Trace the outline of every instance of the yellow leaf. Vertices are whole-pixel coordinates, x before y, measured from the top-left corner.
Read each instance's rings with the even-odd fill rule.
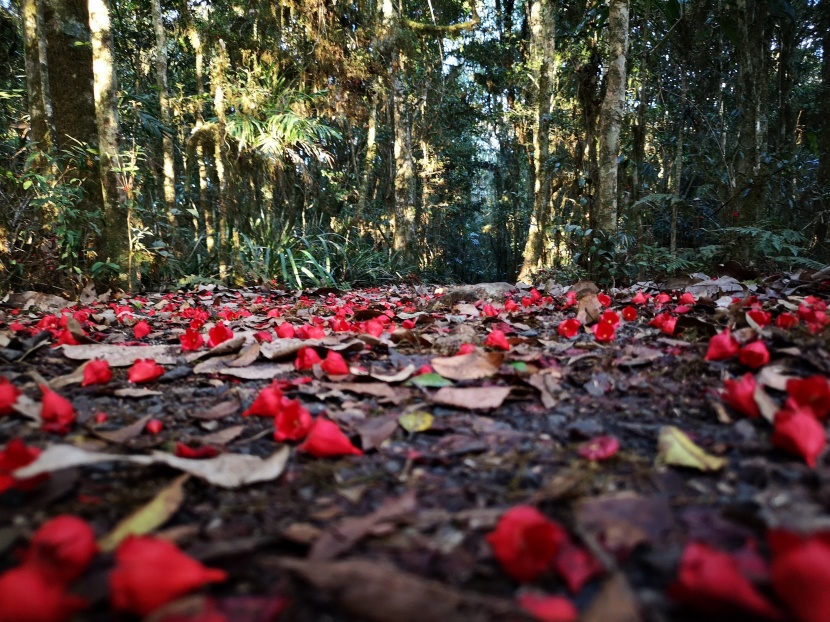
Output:
[[[402,415],[398,420],[399,425],[407,431],[411,433],[418,432],[422,432],[430,429],[434,420],[433,415],[422,411],[418,411]]]
[[[143,535],[151,532],[166,522],[179,508],[184,500],[184,494],[183,485],[190,476],[186,474],[181,476],[157,494],[155,498],[129,516],[124,519],[108,534],[99,540],[99,548],[105,552],[113,551],[128,535]]]
[[[693,442],[685,433],[673,426],[665,426],[660,431],[658,442],[658,462],[669,465],[693,468],[704,471],[717,471],[724,467],[727,459],[717,457],[707,453]]]

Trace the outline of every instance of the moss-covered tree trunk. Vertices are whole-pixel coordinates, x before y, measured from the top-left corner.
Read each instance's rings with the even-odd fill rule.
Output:
[[[825,261],[830,260],[830,243],[827,238],[830,227],[830,0],[821,0],[818,10],[818,22],[822,28],[823,63],[822,68],[822,96],[821,100],[822,116],[821,138],[819,145],[819,161],[818,180],[822,192],[816,229],[816,237],[818,244],[823,247],[823,256]]]
[[[168,88],[168,79],[167,75],[168,67],[167,40],[161,10],[160,0],[151,0],[155,39],[155,59],[156,82],[159,100],[160,120],[164,128],[162,136],[162,157],[163,161],[162,176],[162,187],[168,222],[171,226],[175,226],[176,220],[175,165],[171,123],[171,115]]]
[[[88,5],[94,80],[95,117],[98,137],[99,171],[102,194],[103,231],[98,245],[99,260],[117,264],[120,268],[120,283],[131,289],[137,284],[132,263],[128,209],[125,193],[126,174],[119,161],[119,123],[117,105],[117,86],[113,54],[113,44],[110,20],[109,0],[89,0]],[[102,272],[102,281],[114,282]]]
[[[625,101],[626,83],[626,61],[629,39],[629,0],[610,0],[609,6],[608,29],[609,53],[606,77],[606,89],[600,113],[599,186],[599,195],[596,209],[595,224],[598,229],[609,234],[613,233],[617,230],[618,210],[618,203],[617,199],[619,144]]]
[[[30,116],[30,140],[36,143],[40,149],[47,152],[51,150],[54,131],[52,106],[49,86],[48,65],[43,18],[42,3],[37,0],[23,0],[21,8],[23,27],[28,108]]]

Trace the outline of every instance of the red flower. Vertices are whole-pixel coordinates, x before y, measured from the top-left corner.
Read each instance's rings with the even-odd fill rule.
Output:
[[[574,306],[578,304],[576,292],[572,290],[567,292],[565,301],[563,305],[563,310],[571,306]]]
[[[488,303],[482,307],[482,314],[486,317],[494,317],[498,316],[499,312],[492,304]]]
[[[157,435],[162,431],[164,426],[162,420],[155,418],[148,420],[145,426],[146,431],[153,435]]]
[[[255,340],[259,343],[267,342],[268,343],[273,343],[273,336],[271,332],[263,330],[255,333],[254,336]]]
[[[210,459],[216,457],[222,452],[214,446],[206,445],[194,448],[180,442],[177,442],[175,448],[175,455],[182,458],[191,459]]]
[[[656,296],[655,300],[656,306],[661,306],[671,301],[672,297],[668,294],[663,292]]]
[[[600,304],[604,307],[608,307],[611,303],[611,297],[604,293],[600,293],[598,294],[597,295],[597,299]]]
[[[299,400],[291,400],[283,399],[280,411],[276,416],[274,420],[275,431],[274,436],[275,440],[279,442],[287,440],[297,441],[306,437],[314,424],[312,417],[308,410],[302,406]]]
[[[21,393],[21,391],[4,377],[0,377],[0,416],[7,415],[13,412],[13,407]]]
[[[145,321],[141,320],[133,326],[134,339],[141,339],[147,336],[152,330],[149,324]]]
[[[787,381],[786,386],[787,393],[799,406],[810,407],[817,418],[825,420],[830,412],[830,384],[825,377],[819,375],[815,375],[804,379],[791,379]]]
[[[130,536],[124,540],[115,553],[116,566],[109,576],[110,594],[114,609],[146,616],[162,606],[208,583],[224,581],[228,576],[224,571],[208,568],[183,553],[171,542],[146,536]]]
[[[774,424],[774,431],[771,438],[772,444],[787,451],[801,455],[810,467],[815,467],[817,459],[824,449],[826,442],[826,433],[824,427],[816,418],[811,409],[800,406],[791,399],[788,399],[784,408],[776,413]]]
[[[304,346],[298,352],[294,363],[295,367],[298,371],[312,369],[314,365],[322,362],[322,360],[314,349],[310,347]]]
[[[614,311],[610,309],[605,311],[602,315],[600,319],[601,323],[603,321],[611,323],[616,330],[620,322],[620,316]]]
[[[158,364],[152,359],[137,359],[128,371],[128,378],[129,382],[139,384],[152,382],[164,374],[164,367]]]
[[[76,420],[76,412],[71,402],[58,394],[52,391],[45,385],[41,385],[40,388],[42,392],[42,406],[41,410],[42,430],[62,435],[67,433]]]
[[[99,359],[95,359],[89,361],[84,368],[83,375],[83,380],[80,386],[87,386],[97,384],[107,384],[112,378],[112,371],[109,364],[106,360]]]
[[[476,351],[475,345],[471,343],[462,343],[459,348],[455,355],[456,356],[460,356],[472,353]]]
[[[208,347],[212,348],[220,344],[233,338],[233,331],[225,325],[223,321],[218,321],[208,332]]]
[[[639,292],[632,298],[631,302],[634,304],[645,304],[648,300],[648,298],[642,293],[644,292]]]
[[[724,390],[722,396],[726,403],[739,413],[751,418],[758,418],[761,414],[759,408],[754,398],[756,383],[755,377],[751,373],[747,373],[738,380],[728,379],[724,381]]]
[[[779,315],[776,320],[776,325],[780,328],[786,330],[790,329],[796,326],[799,322],[798,317],[790,313],[784,312]]]
[[[248,409],[242,412],[242,416],[256,415],[270,417],[276,417],[281,409],[281,404],[283,397],[283,391],[277,386],[273,384],[262,389]]]
[[[354,446],[348,438],[333,421],[319,417],[314,422],[304,442],[297,447],[298,451],[306,452],[316,457],[332,457],[344,455],[363,455],[362,451]]]
[[[753,320],[758,326],[762,328],[766,326],[770,323],[771,319],[771,314],[760,309],[752,309],[747,312],[747,316]]]
[[[282,339],[291,338],[295,336],[296,332],[294,327],[290,322],[284,321],[277,327],[276,332],[277,336]]]
[[[560,547],[567,539],[567,535],[560,525],[548,519],[532,506],[520,505],[510,509],[502,515],[494,531],[487,535],[487,540],[501,565],[507,573],[520,582],[532,581],[548,568],[556,556]]]
[[[687,544],[681,558],[676,581],[669,586],[668,594],[675,601],[695,608],[704,613],[711,615],[738,614],[751,614],[761,619],[776,620],[784,620],[782,614],[764,597],[755,588],[741,573],[734,558],[728,554],[711,548],[703,543],[692,542]]]
[[[380,337],[384,331],[384,327],[382,323],[376,319],[372,319],[359,325],[362,332],[371,335],[375,337]]]
[[[67,329],[63,329],[57,336],[57,340],[54,347],[62,345],[79,345],[79,343],[72,333]]]
[[[739,362],[744,365],[753,369],[757,369],[769,363],[770,355],[768,350],[763,341],[756,341],[742,347],[738,354]]]
[[[410,330],[414,329],[416,326],[416,321],[412,319],[407,319],[402,322],[401,326],[405,329]]]
[[[568,339],[572,338],[577,335],[581,327],[580,321],[574,318],[570,318],[560,322],[557,328],[557,333],[561,336]]]
[[[88,523],[78,517],[70,515],[60,515],[43,524],[34,535],[23,558],[24,564],[34,568],[44,577],[64,585],[69,585],[84,573],[99,550],[94,532]]]
[[[586,582],[596,576],[603,574],[604,569],[601,563],[586,549],[566,540],[560,547],[553,564],[554,568],[564,581],[573,594],[578,594]]]
[[[510,350],[510,345],[504,332],[495,328],[489,334],[484,343],[484,345],[497,349],[506,350]]]
[[[611,342],[615,337],[615,327],[610,321],[600,321],[592,326],[591,328],[596,340],[599,342]]]
[[[529,593],[519,596],[518,601],[520,607],[529,613],[535,618],[541,622],[575,622],[578,617],[578,613],[575,607],[567,598],[560,596],[549,596]]]
[[[830,605],[830,547],[828,543],[817,538],[809,538],[775,556],[770,569],[771,580],[775,592],[795,616],[798,622],[826,622]]]
[[[2,607],[0,620],[4,622],[64,622],[69,620],[78,612],[88,606],[85,600],[66,593],[62,584],[51,581],[40,573],[37,568],[26,565],[22,565],[12,569],[0,576],[0,601]]]
[[[601,461],[609,458],[616,454],[620,446],[619,440],[615,437],[610,435],[603,435],[594,438],[581,445],[578,450],[578,454],[585,459],[592,461]]]
[[[512,313],[519,310],[520,308],[519,304],[515,302],[515,301],[511,299],[507,299],[505,302],[504,307],[505,312]]]
[[[31,491],[49,478],[48,473],[24,479],[18,479],[13,476],[14,471],[35,461],[42,451],[37,448],[25,445],[24,441],[16,438],[9,441],[4,450],[0,452],[0,494],[9,489],[15,489],[23,491]]]
[[[179,340],[181,345],[182,351],[197,351],[205,345],[204,337],[196,330],[192,328],[187,328],[184,334],[179,336]]]
[[[625,320],[630,322],[636,320],[638,315],[637,311],[635,307],[629,305],[622,309],[622,316]]]
[[[326,357],[321,364],[321,369],[328,374],[334,376],[343,375],[347,375],[350,373],[348,365],[343,356],[337,352],[332,351],[328,351]]]
[[[679,299],[680,304],[693,306],[696,302],[694,295],[688,292],[684,292]]]
[[[705,360],[717,361],[731,358],[739,352],[740,347],[736,339],[732,336],[729,328],[711,338],[708,347],[707,352],[705,356]]]

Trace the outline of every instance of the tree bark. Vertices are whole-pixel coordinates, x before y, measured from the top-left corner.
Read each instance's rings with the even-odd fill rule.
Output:
[[[822,75],[822,95],[821,99],[822,121],[821,136],[819,146],[819,158],[818,179],[821,193],[820,212],[817,225],[815,230],[818,243],[824,247],[824,254],[825,260],[830,259],[830,250],[827,239],[830,226],[830,0],[821,0],[818,10],[819,14],[818,22],[821,26],[823,32],[822,39],[823,56]]]
[[[94,80],[95,117],[98,137],[99,171],[102,189],[104,230],[99,243],[99,260],[115,263],[120,267],[120,282],[131,290],[137,283],[133,271],[130,243],[130,233],[128,211],[124,194],[127,173],[117,171],[121,166],[119,159],[119,123],[117,107],[117,86],[113,55],[113,44],[108,0],[89,0],[88,5]]]
[[[54,129],[53,115],[49,85],[48,67],[43,19],[42,3],[38,0],[23,0],[21,9],[22,15],[27,90],[30,119],[30,140],[38,145],[42,151],[51,151]]]
[[[162,133],[163,177],[162,182],[164,201],[166,206],[168,223],[174,227],[176,222],[175,165],[173,146],[167,73],[168,65],[166,35],[162,18],[160,0],[151,0],[155,38],[155,59],[156,81],[159,100],[160,118],[163,128]]]
[[[214,93],[214,106],[217,119],[216,124],[216,133],[214,147],[214,160],[218,183],[218,252],[220,279],[225,280],[229,277],[228,265],[229,219],[229,201],[228,162],[224,146],[226,142],[226,119],[224,97],[224,88],[229,61],[224,43],[220,38],[217,53],[213,62],[211,83]]]

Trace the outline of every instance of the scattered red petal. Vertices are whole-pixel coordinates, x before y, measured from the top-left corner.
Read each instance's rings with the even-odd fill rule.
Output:
[[[223,321],[218,321],[215,326],[208,331],[208,347],[212,348],[220,344],[233,338],[234,335],[232,330],[225,325]]]
[[[679,300],[679,304],[692,306],[696,304],[695,296],[687,291],[680,296]]]
[[[810,408],[819,419],[825,420],[830,412],[830,384],[825,376],[817,375],[802,379],[791,379],[786,382],[786,390],[789,395],[798,405]]]
[[[262,330],[255,333],[254,336],[255,340],[259,343],[267,342],[268,343],[273,343],[273,334],[269,331]]]
[[[681,604],[689,606],[709,615],[744,614],[751,614],[765,620],[783,620],[784,616],[763,596],[754,587],[740,572],[736,561],[727,553],[713,549],[703,543],[691,542],[686,547],[682,555],[676,581],[669,586],[668,593],[671,598]]]
[[[520,505],[510,509],[502,515],[495,529],[487,535],[487,540],[504,570],[517,581],[526,582],[533,580],[547,570],[557,555],[559,548],[567,539],[567,535],[561,526],[543,515],[534,506]]]
[[[756,380],[752,373],[747,373],[737,380],[728,379],[724,381],[724,390],[722,396],[726,403],[739,413],[751,418],[756,418],[761,416],[759,408],[754,398],[754,394],[756,387]]]
[[[597,296],[597,300],[600,304],[600,305],[604,307],[608,307],[612,302],[610,296],[604,293],[598,293]]]
[[[322,362],[322,360],[315,350],[311,347],[303,346],[297,353],[294,365],[297,371],[312,369],[314,365]]]
[[[221,453],[219,449],[210,445],[204,445],[195,448],[180,442],[177,442],[175,448],[175,456],[188,459],[208,459],[216,457]]]
[[[44,385],[41,385],[42,397],[42,407],[41,411],[42,429],[47,432],[55,433],[60,435],[64,435],[69,432],[70,427],[75,423],[76,417],[76,413],[73,405],[69,400],[61,396]]]
[[[518,597],[519,606],[529,613],[535,618],[541,622],[575,622],[578,617],[578,612],[575,607],[567,598],[560,596],[550,596],[531,593],[527,593]]]
[[[782,329],[787,330],[797,326],[799,321],[798,317],[790,313],[784,312],[779,315],[776,319],[776,326]]]
[[[163,429],[164,426],[162,421],[158,419],[154,418],[146,422],[145,428],[148,433],[155,435],[159,434]]]
[[[521,308],[518,303],[511,299],[505,300],[504,309],[507,313],[512,313],[519,310]]]
[[[777,595],[788,607],[798,622],[826,622],[830,611],[830,547],[827,542],[817,538],[810,538],[805,541],[776,556],[770,567],[770,574],[772,585]]]
[[[98,359],[89,360],[84,368],[81,386],[88,386],[96,384],[107,384],[112,378],[112,371],[109,364],[106,360]]]
[[[337,424],[325,418],[316,418],[304,442],[297,447],[298,451],[306,452],[316,457],[332,457],[346,455],[363,455],[362,451],[353,445],[346,435],[342,432]]]
[[[142,339],[152,332],[150,325],[146,321],[142,320],[133,326],[133,330],[134,338],[138,340]]]
[[[345,359],[340,353],[333,351],[328,351],[326,357],[321,364],[321,369],[326,373],[332,376],[337,376],[348,375],[350,372],[349,367]]]
[[[66,593],[64,585],[49,580],[35,568],[27,565],[23,565],[12,569],[0,576],[0,602],[2,606],[0,613],[2,622],[64,622],[70,620],[75,614],[89,606],[85,600]]]
[[[40,574],[51,581],[67,585],[79,578],[87,569],[98,551],[98,547],[93,529],[87,522],[78,517],[70,515],[59,515],[43,524],[35,533],[23,558],[24,564],[37,569]]]
[[[600,461],[608,459],[615,455],[619,449],[620,445],[619,441],[616,437],[609,435],[604,435],[593,438],[581,445],[578,450],[578,454],[585,459],[592,461]]]
[[[818,458],[826,444],[826,433],[824,427],[816,418],[811,409],[800,406],[791,399],[788,399],[784,408],[776,413],[774,424],[774,431],[771,438],[772,444],[787,451],[801,455],[809,466],[814,468]]]
[[[128,381],[137,384],[149,383],[155,380],[164,374],[164,367],[158,364],[152,359],[137,359],[129,369],[127,375]]]
[[[711,338],[709,342],[707,352],[705,356],[705,360],[716,361],[725,360],[733,357],[739,352],[740,347],[736,339],[733,337],[729,328]]]
[[[552,566],[566,583],[571,593],[578,594],[586,583],[593,578],[603,574],[604,568],[600,562],[586,549],[568,540],[561,545]]]
[[[752,369],[757,369],[769,363],[770,359],[769,351],[763,341],[756,341],[743,346],[738,353],[739,362],[743,365]]]
[[[293,338],[295,337],[296,331],[294,327],[290,322],[284,321],[277,327],[276,332],[277,336],[282,339]]]
[[[122,542],[115,554],[116,566],[109,576],[110,595],[113,608],[119,611],[128,611],[142,616],[146,616],[165,604],[209,583],[223,581],[228,577],[224,571],[208,568],[183,553],[171,542],[146,536],[130,536]]]
[[[753,320],[758,326],[762,328],[768,325],[771,321],[771,314],[767,312],[760,309],[752,309],[747,312],[747,316]]]
[[[14,411],[13,407],[21,393],[21,391],[13,384],[4,377],[0,377],[0,416],[7,415]]]
[[[22,439],[14,438],[9,441],[4,450],[0,451],[0,494],[9,489],[15,489],[23,491],[31,491],[49,478],[48,474],[39,475],[31,478],[19,479],[13,476],[14,471],[35,461],[42,451],[38,448],[26,445]]]
[[[104,412],[97,412],[94,416],[94,420],[96,424],[102,424],[107,422],[109,418],[109,416]]]
[[[312,417],[308,410],[297,400],[291,400],[283,399],[280,410],[274,420],[275,431],[274,436],[275,440],[279,442],[287,440],[298,441],[306,437],[314,424]]]
[[[648,299],[644,294],[643,292],[639,292],[632,298],[631,302],[632,304],[636,304],[640,305],[645,304],[648,300]]]
[[[476,351],[476,346],[471,343],[462,343],[459,348],[455,355],[457,356],[466,355],[472,353]]]
[[[490,333],[484,342],[484,345],[493,348],[503,350],[510,350],[510,345],[505,334],[502,330],[494,329]]]
[[[492,304],[488,303],[482,307],[482,314],[486,317],[494,317],[498,316],[499,312]]]

